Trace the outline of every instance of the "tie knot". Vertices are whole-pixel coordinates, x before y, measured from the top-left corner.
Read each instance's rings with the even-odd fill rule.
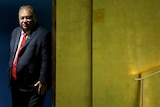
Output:
[[[23,33],[23,36],[26,37],[27,35],[27,33]]]

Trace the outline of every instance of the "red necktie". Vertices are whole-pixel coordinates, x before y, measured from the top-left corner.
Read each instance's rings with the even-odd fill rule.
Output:
[[[17,79],[16,70],[17,66],[16,68],[18,60],[18,56],[20,52],[22,47],[24,44],[25,43],[27,34],[25,33],[23,33],[23,36],[21,42],[19,43],[19,47],[18,48],[14,59],[12,71],[12,75],[15,80]]]

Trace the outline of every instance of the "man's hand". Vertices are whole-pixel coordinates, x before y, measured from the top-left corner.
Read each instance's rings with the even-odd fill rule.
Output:
[[[46,84],[45,84],[40,81],[38,81],[38,82],[33,85],[37,87],[38,87],[38,95],[42,95],[46,92],[47,88]]]

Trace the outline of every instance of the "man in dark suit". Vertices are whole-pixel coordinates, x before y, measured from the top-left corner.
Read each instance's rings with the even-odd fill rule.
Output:
[[[45,94],[48,88],[51,84],[51,33],[42,27],[38,25],[33,7],[32,7],[28,5],[24,5],[26,6],[21,6],[19,10],[19,24],[20,26],[14,29],[11,35],[10,47],[9,66],[9,75],[12,97],[12,107],[43,107],[44,97],[45,99]],[[23,42],[25,44],[22,44],[22,40]]]

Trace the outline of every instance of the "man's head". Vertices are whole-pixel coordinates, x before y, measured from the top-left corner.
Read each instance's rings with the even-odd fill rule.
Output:
[[[36,23],[36,18],[35,13],[33,7],[29,5],[24,5],[26,6],[21,6],[19,10],[18,16],[19,20],[19,24],[22,28],[24,32],[26,32],[32,29]]]

